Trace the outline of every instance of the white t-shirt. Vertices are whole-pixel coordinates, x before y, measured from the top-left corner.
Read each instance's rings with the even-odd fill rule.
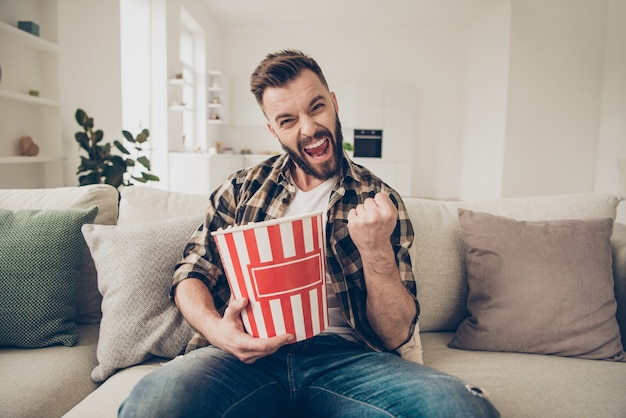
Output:
[[[296,190],[295,197],[285,212],[284,216],[295,216],[307,213],[322,211],[323,213],[322,223],[325,225],[327,221],[327,210],[331,192],[337,181],[336,176],[326,181],[313,189],[309,191],[303,191],[296,186]],[[343,313],[343,309],[334,291],[329,273],[327,271],[325,280],[327,299],[329,325],[321,334],[337,334],[349,340],[357,342],[361,341],[361,339],[347,322]]]

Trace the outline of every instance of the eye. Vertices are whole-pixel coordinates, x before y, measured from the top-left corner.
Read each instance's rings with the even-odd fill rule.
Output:
[[[283,118],[285,119],[280,119],[279,122],[278,121],[280,127],[283,128],[293,123],[295,119],[293,118]]]
[[[315,104],[312,109],[312,111],[315,111],[320,109],[324,107],[325,106],[324,103],[320,103],[322,102]]]

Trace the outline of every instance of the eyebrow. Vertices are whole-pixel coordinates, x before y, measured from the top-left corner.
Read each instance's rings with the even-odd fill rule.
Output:
[[[321,94],[312,99],[310,102],[309,107],[310,109],[317,101],[325,99],[323,98],[325,97]],[[290,113],[286,112],[280,114],[275,117],[275,121],[277,122],[281,119],[286,117],[290,117],[293,115]]]

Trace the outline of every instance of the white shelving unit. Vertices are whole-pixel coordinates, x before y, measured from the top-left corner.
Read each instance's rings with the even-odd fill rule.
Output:
[[[224,98],[223,89],[223,81],[222,72],[218,70],[213,70],[208,72],[207,79],[207,114],[208,116],[207,123],[212,124],[221,124],[223,120],[223,102]]]
[[[25,188],[58,187],[63,186],[63,165],[64,161],[61,128],[61,104],[59,100],[59,47],[55,42],[57,34],[56,21],[57,2],[53,0],[27,0],[19,3],[15,2],[0,1],[0,65],[1,69],[0,90],[0,188]],[[20,156],[18,141],[23,136],[30,136],[40,149],[37,156]],[[40,24],[41,36],[31,34],[16,27],[18,20],[30,20]]]
[[[184,111],[188,109],[187,105],[182,98],[182,88],[187,85],[187,86],[191,85],[183,78],[182,77],[178,78],[172,78],[168,80],[170,85],[173,86],[178,87],[176,93],[170,93],[170,98],[169,109],[172,111]]]

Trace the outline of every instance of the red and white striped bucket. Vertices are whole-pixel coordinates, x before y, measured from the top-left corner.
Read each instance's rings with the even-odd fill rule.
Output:
[[[297,342],[321,333],[328,325],[325,279],[325,246],[321,211],[295,217],[288,217],[230,228],[213,232],[231,290],[233,299],[248,298],[249,304],[241,314],[246,331],[254,337],[266,338],[289,333],[295,335]]]

